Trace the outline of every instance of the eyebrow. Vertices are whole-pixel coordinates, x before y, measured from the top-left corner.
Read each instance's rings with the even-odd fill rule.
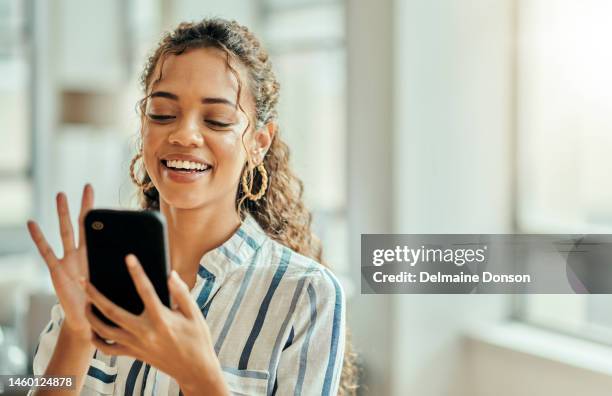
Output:
[[[224,98],[220,97],[205,97],[200,101],[204,104],[223,104],[231,106],[236,108],[236,104]],[[165,98],[172,100],[178,100],[178,96],[172,93],[164,91],[155,91],[149,96],[152,98],[156,97]]]

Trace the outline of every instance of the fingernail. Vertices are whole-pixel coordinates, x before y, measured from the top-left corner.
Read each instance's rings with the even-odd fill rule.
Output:
[[[126,263],[128,267],[133,268],[135,267],[134,256],[135,255],[129,254],[126,257]]]
[[[171,278],[172,276],[173,280],[178,281],[180,280],[178,275],[176,271],[174,270],[171,271]]]

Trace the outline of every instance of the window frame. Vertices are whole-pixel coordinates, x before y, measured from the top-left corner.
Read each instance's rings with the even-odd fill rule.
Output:
[[[512,129],[513,191],[513,233],[562,233],[569,230],[587,231],[584,224],[574,224],[567,222],[554,222],[549,219],[535,218],[526,218],[521,209],[521,195],[519,179],[522,175],[520,166],[521,154],[521,146],[519,126],[519,108],[518,103],[519,97],[518,92],[520,88],[519,74],[520,62],[520,7],[523,6],[524,1],[515,1],[513,5],[513,30],[512,34],[515,42],[512,68],[511,85],[513,124]],[[584,321],[579,328],[564,328],[553,323],[548,324],[529,318],[528,307],[530,295],[522,294],[513,294],[510,299],[509,320],[517,322],[540,329],[603,345],[612,347],[612,326],[609,328]],[[612,225],[587,226],[589,232],[612,233]],[[601,295],[585,294],[581,295],[571,295],[577,298],[587,299],[591,296],[599,296]]]
[[[340,7],[344,26],[341,38],[321,39],[310,39],[288,40],[277,46],[264,34],[263,38],[266,42],[266,47],[271,58],[285,55],[332,52],[341,51],[346,59],[347,53],[347,38],[346,25],[347,5],[345,0],[297,0],[292,3],[283,5],[273,4],[273,0],[261,0],[258,19],[260,26],[264,26],[274,13],[281,12],[301,11],[318,7]],[[309,208],[313,216],[313,227],[317,228],[317,223],[327,220],[344,222],[345,226],[347,245],[344,250],[343,254],[345,265],[338,266],[337,274],[341,278],[341,282],[349,289],[353,289],[348,267],[349,257],[348,235],[349,209],[347,193],[348,169],[345,165],[343,177],[344,186],[343,190],[344,200],[341,206],[325,208]],[[348,81],[348,75],[345,68],[344,78],[345,94]],[[345,125],[344,136],[344,142],[348,139],[347,125]],[[323,255],[326,260],[326,245],[323,244]],[[348,106],[345,102],[342,111],[346,114]],[[324,218],[318,221],[320,215]]]
[[[31,191],[30,202],[32,211],[36,211],[37,182],[35,177],[36,153],[34,134],[35,122],[35,103],[34,99],[36,88],[35,53],[34,14],[35,1],[27,0],[22,3],[21,12],[23,13],[20,24],[17,28],[23,51],[26,67],[27,79],[25,88],[27,108],[26,127],[24,132],[28,134],[29,150],[29,160],[25,169],[16,171],[0,171],[0,184],[11,179],[25,180],[31,184]],[[24,221],[24,226],[16,225],[7,225],[0,222],[0,256],[23,253],[31,251],[31,244],[26,234]],[[30,213],[31,217],[36,213]]]

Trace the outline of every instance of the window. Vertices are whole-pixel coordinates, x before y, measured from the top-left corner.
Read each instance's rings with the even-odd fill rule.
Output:
[[[612,55],[609,39],[612,35],[612,26],[608,21],[612,8],[612,3],[594,0],[577,1],[569,0],[523,0],[518,2],[517,116],[518,138],[518,223],[520,232],[551,233],[609,233],[612,229],[612,184],[609,177],[612,173]],[[518,296],[517,315],[530,323],[612,343],[612,322],[609,312],[612,305],[612,295],[528,295]]]
[[[346,94],[344,4],[340,1],[322,1],[268,0],[264,5],[263,19],[261,24],[264,28],[263,35],[281,85],[279,112],[280,133],[290,146],[292,165],[305,185],[305,197],[308,207],[313,210],[315,231],[322,240],[324,249],[324,259],[340,274],[348,271],[347,256],[348,251],[346,209]]]
[[[29,38],[27,34],[26,15],[26,2],[17,0],[0,0],[0,75],[11,77],[0,79],[0,119],[2,123],[0,130],[0,197],[0,231],[1,239],[0,251],[5,252],[19,248],[20,244],[15,244],[15,228],[21,228],[32,212],[32,188],[30,138],[30,102],[29,93],[30,87]]]

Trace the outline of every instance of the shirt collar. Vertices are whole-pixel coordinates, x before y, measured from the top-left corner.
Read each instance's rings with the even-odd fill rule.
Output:
[[[221,245],[205,254],[200,261],[198,272],[198,278],[208,279],[212,277],[219,278],[223,276],[228,272],[239,267],[251,259],[268,237],[266,233],[251,215],[247,214],[239,227],[230,238]]]

